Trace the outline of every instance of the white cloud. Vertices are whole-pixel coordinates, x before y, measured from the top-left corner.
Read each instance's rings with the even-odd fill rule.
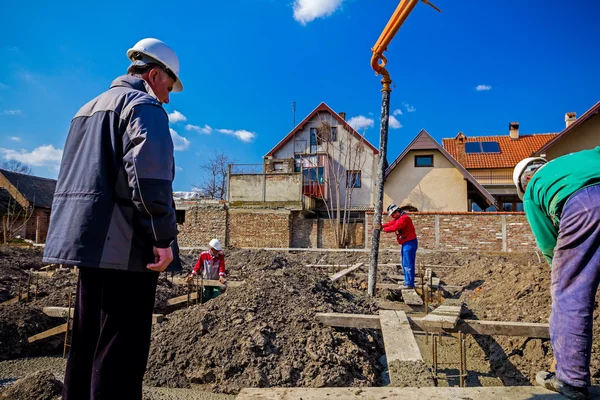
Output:
[[[374,119],[365,117],[365,116],[360,115],[351,118],[348,120],[348,124],[358,131],[359,130],[369,128],[374,126]]]
[[[4,115],[19,116],[23,114],[21,110],[17,109],[12,109],[14,110],[3,110],[2,114]]]
[[[393,129],[398,129],[402,128],[402,126],[400,122],[392,115],[390,116],[389,117],[389,127]]]
[[[481,84],[477,86],[476,86],[475,90],[478,91],[488,91],[492,89],[492,86],[490,85]]]
[[[183,168],[176,165],[175,167],[176,171],[183,171]]]
[[[21,141],[21,138],[14,136],[8,138],[11,140],[14,141]]]
[[[405,108],[407,112],[412,113],[412,112],[416,112],[416,108],[413,106],[405,102],[402,103],[402,104]]]
[[[174,123],[185,121],[187,121],[187,117],[178,111],[176,110],[172,111],[174,112],[168,114],[169,122]]]
[[[257,137],[257,134],[253,132],[250,132],[246,130],[241,130],[221,129],[217,129],[216,131],[224,134],[236,136],[239,139],[245,142],[249,142],[253,140],[253,139]]]
[[[403,115],[403,113],[401,109],[397,109],[395,110],[394,110],[392,114],[393,114],[393,116],[399,115]]]
[[[318,18],[330,16],[343,4],[343,0],[295,0],[293,5],[294,15],[294,19],[304,25]]]
[[[18,151],[12,149],[0,148],[0,152],[6,160],[14,160],[22,162],[31,166],[48,167],[58,167],[61,161],[63,150],[54,148],[52,145],[46,145],[35,148],[33,151],[29,152],[23,149]]]
[[[182,151],[186,150],[189,146],[190,145],[190,141],[186,139],[187,138],[181,136],[174,130],[170,128],[170,131],[174,146],[174,150],[177,151]]]
[[[184,128],[188,131],[195,131],[202,134],[211,134],[213,130],[211,127],[205,124],[204,127],[197,126],[195,125],[187,124]]]

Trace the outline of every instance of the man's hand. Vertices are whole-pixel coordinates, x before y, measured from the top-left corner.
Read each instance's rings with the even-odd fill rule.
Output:
[[[382,229],[382,225],[378,223],[376,223],[373,225],[373,229],[377,230],[381,230]]]
[[[224,284],[228,281],[222,276],[219,277],[219,282],[223,284]]]
[[[189,276],[185,278],[185,282],[188,283],[192,281],[194,279],[195,275],[192,274],[190,275]]]
[[[153,247],[153,251],[155,258],[154,263],[147,265],[147,268],[153,271],[158,272],[162,272],[166,269],[173,259],[173,252],[170,246],[166,248],[161,248]]]

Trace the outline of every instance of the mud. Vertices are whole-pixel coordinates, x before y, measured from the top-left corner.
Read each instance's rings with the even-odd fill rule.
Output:
[[[389,373],[391,380],[391,386],[396,387],[431,387],[435,386],[432,374],[429,368],[424,361],[402,361],[396,360],[388,364]]]
[[[0,400],[59,400],[63,387],[63,383],[56,379],[52,372],[48,370],[41,370],[16,381],[14,384],[8,387],[0,393]]]
[[[375,386],[384,367],[377,361],[384,351],[380,332],[373,330],[338,330],[320,325],[313,316],[318,312],[375,313],[377,307],[371,300],[360,294],[353,294],[338,289],[328,280],[278,254],[258,252],[257,257],[241,266],[237,272],[244,275],[246,283],[242,288],[229,289],[222,295],[204,305],[196,305],[169,315],[168,320],[154,330],[146,381],[150,386],[188,387],[193,384],[202,385],[216,392],[236,393],[243,387],[279,387]]]

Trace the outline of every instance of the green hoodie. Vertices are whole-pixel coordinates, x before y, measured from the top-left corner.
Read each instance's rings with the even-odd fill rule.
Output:
[[[552,259],[557,240],[562,210],[571,195],[579,190],[588,186],[600,183],[600,146],[590,150],[585,150],[559,157],[547,163],[535,173],[527,187],[524,197],[524,209],[538,246],[550,265],[552,265]]]

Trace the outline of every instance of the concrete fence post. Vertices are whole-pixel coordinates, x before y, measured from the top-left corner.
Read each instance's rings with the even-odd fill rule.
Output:
[[[439,215],[435,215],[435,248],[438,249],[439,249],[440,245],[440,217]]]
[[[507,250],[508,252],[507,237],[507,230],[506,215],[502,215],[501,217],[502,223],[502,251],[506,252]]]

